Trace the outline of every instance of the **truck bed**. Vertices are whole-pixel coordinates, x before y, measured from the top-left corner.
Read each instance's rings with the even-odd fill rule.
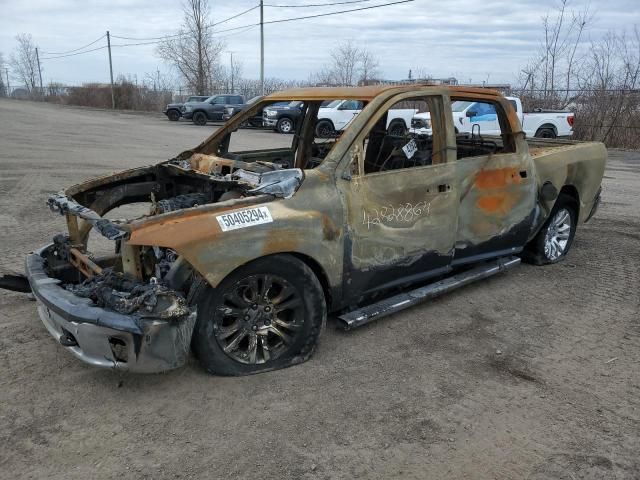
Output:
[[[546,182],[551,182],[559,191],[566,185],[572,186],[578,195],[580,205],[579,222],[584,222],[588,217],[599,194],[600,184],[604,171],[607,153],[603,144],[596,142],[588,142],[564,139],[551,139],[528,138],[529,151],[534,163],[539,184],[542,185]]]

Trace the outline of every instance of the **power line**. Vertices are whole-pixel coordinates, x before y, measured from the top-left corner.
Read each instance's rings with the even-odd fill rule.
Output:
[[[346,1],[327,3],[314,4],[294,5],[286,5],[268,4],[264,4],[265,7],[288,8],[301,8],[316,7],[320,7],[338,5],[360,3],[369,2],[374,0],[349,0],[351,1]]]
[[[289,18],[267,21],[263,24],[270,24],[287,22],[307,19],[328,16],[351,12],[367,10],[372,9],[394,5],[408,3],[415,1],[416,0],[401,0],[392,2],[376,5],[345,10],[305,16]]]
[[[103,34],[102,36],[86,45],[83,46],[78,48],[67,51],[61,52],[44,52],[46,51],[40,52],[46,55],[63,55],[82,50],[96,43],[102,39],[107,35]]]
[[[233,33],[221,36],[218,38],[225,38],[229,36],[246,32],[257,26],[259,24],[253,24],[222,30],[215,33],[221,33],[233,31]],[[103,46],[80,52],[62,55],[47,57],[42,57],[42,60],[50,60],[80,55],[107,48],[107,46]],[[156,41],[135,43],[115,44],[110,45],[113,47],[121,47],[140,46],[157,44],[162,42],[162,40]],[[111,35],[112,38],[116,36]],[[116,38],[122,38],[121,36]]]
[[[261,23],[268,24],[282,23],[335,15],[353,12],[374,9],[389,6],[414,2],[416,0],[397,0],[397,1],[363,7],[349,9],[311,15],[272,20]],[[155,37],[139,38],[111,35],[112,38],[139,40],[154,40],[148,42],[121,44],[115,44],[111,47],[124,47],[146,45],[157,44],[167,39],[186,35],[184,34],[177,34],[160,37]],[[49,60],[79,55],[107,48],[107,46],[103,46],[88,50],[78,51],[97,42],[105,36],[105,34],[92,43],[83,47],[70,51],[75,53],[70,53],[48,57],[44,57],[43,60]],[[215,34],[241,30],[242,32],[247,31],[256,26],[260,25],[260,23],[254,23],[217,31]],[[210,24],[205,28],[210,28],[245,14],[259,7],[259,4],[247,10],[219,22]],[[351,0],[351,4],[356,2],[365,0]]]
[[[247,26],[238,27],[231,29],[223,30],[215,33],[221,33],[226,32],[233,31],[235,32],[225,35],[217,36],[217,38],[225,38],[233,35],[240,34],[255,28],[259,24],[252,24]],[[164,37],[164,40],[159,40],[146,42],[136,43],[112,44],[112,47],[122,47],[137,46],[152,45],[161,43],[168,37]],[[112,35],[112,39],[116,36]],[[241,31],[235,31],[239,29]],[[116,38],[122,38],[121,36]]]
[[[103,46],[88,50],[80,52],[63,55],[56,56],[50,57],[43,57],[42,60],[48,60],[60,58],[68,57],[85,54],[88,53],[100,50],[107,48],[106,44],[105,46]]]
[[[252,11],[258,8],[259,8],[260,5],[255,5],[255,6],[248,9],[247,10],[218,22],[214,23],[210,25],[212,27],[226,22],[236,18]]]
[[[390,2],[382,4],[343,10],[311,15],[266,21],[263,24],[268,24],[281,23],[320,17],[373,9],[399,4],[414,2],[416,0],[397,0],[399,1]],[[146,44],[158,43],[166,39],[188,35],[185,33],[181,33],[181,34],[169,35],[162,37],[157,37],[137,38],[112,35],[112,38],[139,40],[158,40],[158,42],[150,42]],[[220,33],[237,30],[260,25],[260,23],[254,23],[240,26],[215,32],[213,33]],[[227,20],[223,20],[223,21],[207,25],[207,29],[224,22]],[[235,16],[234,18],[240,15],[259,7],[259,5]],[[369,2],[373,0],[365,0]],[[364,0],[356,0],[359,1],[366,1]]]
[[[112,38],[116,38],[120,39],[137,41],[138,40],[144,41],[149,40],[161,40],[188,35],[188,33],[181,33],[159,37],[128,37],[115,35],[111,35]],[[244,11],[232,16],[217,22],[212,23],[205,26],[205,28],[212,28],[218,25],[222,24],[246,14],[260,7],[256,5]]]

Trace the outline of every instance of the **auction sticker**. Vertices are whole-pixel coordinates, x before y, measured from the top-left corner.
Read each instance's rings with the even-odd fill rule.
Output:
[[[261,207],[253,208],[227,213],[216,217],[216,218],[223,232],[274,222],[268,208],[269,207]]]
[[[417,145],[413,138],[410,142],[405,145],[402,149],[404,152],[407,158],[410,159],[413,157],[417,150]]]

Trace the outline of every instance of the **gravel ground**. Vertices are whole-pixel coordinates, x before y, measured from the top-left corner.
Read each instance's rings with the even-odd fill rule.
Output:
[[[349,333],[340,332],[330,325],[311,361],[286,370],[239,379],[208,376],[194,361],[180,370],[161,375],[137,376],[89,368],[72,357],[51,338],[36,315],[35,304],[23,294],[0,292],[0,478],[98,478],[211,478],[338,479],[353,478],[460,479],[640,479],[640,153],[611,151],[604,183],[604,200],[596,218],[579,230],[570,254],[564,263],[542,268],[527,265]],[[48,194],[88,177],[162,160],[200,142],[213,128],[170,123],[162,117],[68,108],[3,100],[0,106],[0,272],[21,271],[23,254],[47,241],[65,225],[43,206]],[[283,138],[271,132],[247,132],[246,143],[274,144]]]

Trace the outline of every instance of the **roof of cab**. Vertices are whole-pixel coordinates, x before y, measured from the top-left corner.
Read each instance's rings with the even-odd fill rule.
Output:
[[[303,100],[307,101],[322,100],[338,100],[342,99],[347,100],[358,100],[371,101],[376,97],[384,93],[399,93],[415,91],[428,91],[433,90],[433,93],[445,91],[453,95],[476,94],[502,96],[499,92],[490,89],[458,86],[446,86],[423,84],[413,84],[411,85],[383,85],[352,87],[314,87],[291,89],[275,92],[265,97],[265,100],[283,101],[286,100]]]

